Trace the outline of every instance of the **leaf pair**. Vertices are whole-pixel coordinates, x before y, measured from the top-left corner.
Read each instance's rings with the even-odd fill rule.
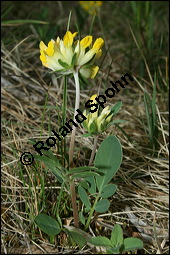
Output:
[[[110,254],[117,254],[121,253],[125,251],[141,249],[143,248],[143,243],[140,239],[131,237],[132,238],[127,238],[123,239],[123,233],[122,229],[119,224],[115,224],[115,225],[111,234],[111,238],[109,239],[105,237],[102,236],[94,237],[90,240],[89,239],[89,243],[94,245],[97,246],[102,246],[107,247],[107,252]]]

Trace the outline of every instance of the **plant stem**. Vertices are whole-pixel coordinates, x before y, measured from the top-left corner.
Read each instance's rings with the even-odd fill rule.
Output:
[[[63,100],[63,104],[62,109],[63,115],[62,122],[63,126],[65,125],[66,121],[66,116],[67,100],[67,78],[65,75],[64,80],[64,87]],[[62,140],[63,144],[63,149],[64,153],[62,154],[64,154],[63,159],[63,165],[65,168],[65,162],[66,164],[65,160],[66,156],[66,138],[65,136],[63,142]]]
[[[93,205],[90,211],[90,213],[85,226],[84,230],[86,231],[89,226],[91,219],[93,215],[93,213],[95,209],[95,207],[97,203],[100,196],[98,195],[95,200]]]
[[[74,73],[73,73],[75,81],[76,89],[76,98],[75,107],[74,116],[74,120],[75,122],[76,110],[79,109],[80,97],[80,88],[78,75],[78,71]],[[69,165],[72,166],[73,162],[73,156],[74,146],[75,138],[76,128],[73,124],[73,129],[72,131],[70,144],[69,155]]]
[[[94,140],[94,143],[93,148],[89,162],[89,166],[91,166],[93,161],[96,150],[97,146],[98,139],[99,135],[97,135]]]
[[[71,198],[73,212],[74,222],[74,226],[78,228],[79,223],[78,212],[76,201],[76,194],[74,181],[73,180],[70,184],[70,188]],[[75,81],[76,89],[76,96],[75,107],[74,116],[74,120],[75,122],[76,110],[79,109],[80,99],[80,88],[78,75],[78,71],[77,71],[73,73]],[[73,129],[72,131],[70,144],[69,153],[69,167],[71,168],[73,165],[73,156],[74,148],[75,138],[76,128],[73,124]]]
[[[78,228],[79,226],[79,221],[78,212],[76,200],[76,194],[74,181],[73,181],[70,186],[71,198],[73,213],[74,222],[74,226]]]

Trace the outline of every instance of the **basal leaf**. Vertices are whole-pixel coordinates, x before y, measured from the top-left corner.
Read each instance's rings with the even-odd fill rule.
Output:
[[[49,235],[54,236],[60,233],[61,231],[60,227],[58,222],[51,217],[42,213],[37,216],[36,217],[34,220],[35,222],[42,231]]]
[[[135,238],[131,237],[129,238],[125,238],[124,241],[124,251],[135,250],[144,248],[143,247],[143,243],[139,238]]]
[[[97,246],[111,247],[112,246],[111,242],[108,238],[101,236],[97,236],[99,237],[94,237],[88,241],[90,244]]]
[[[71,236],[74,241],[79,245],[80,249],[90,240],[91,236],[85,232],[80,229],[74,228],[76,227],[68,226],[64,225],[65,230],[64,228],[64,230],[68,233],[67,234]]]
[[[111,234],[111,238],[112,246],[116,248],[120,245],[124,244],[123,243],[123,232],[121,226],[119,224],[115,224],[114,228],[113,229]]]

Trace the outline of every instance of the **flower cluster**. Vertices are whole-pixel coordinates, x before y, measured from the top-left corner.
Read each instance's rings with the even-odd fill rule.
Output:
[[[78,40],[74,42],[74,38],[77,34],[77,32],[73,33],[67,31],[63,38],[63,40],[58,37],[56,41],[52,40],[48,43],[47,47],[42,40],[40,43],[40,59],[45,67],[50,68],[51,70],[59,72],[63,74],[69,74],[75,72],[75,70],[79,70],[80,74],[87,78],[94,78],[98,71],[99,67],[94,65],[95,60],[100,57],[102,53],[101,49],[105,41],[101,38],[96,39],[94,43],[92,43],[92,35],[85,36],[82,40]]]
[[[92,15],[97,13],[98,12],[100,8],[103,3],[102,1],[79,1],[80,4],[84,10],[88,12],[88,13]]]
[[[82,124],[89,134],[95,135],[100,134],[105,131],[108,127],[108,125],[110,122],[113,116],[113,115],[110,108],[109,110],[109,106],[108,106],[104,108],[100,114],[98,108],[95,112],[87,114],[85,109],[84,113],[83,111],[83,114],[87,119],[83,121],[83,123]],[[89,99],[93,101],[93,105],[95,103],[96,105],[97,101],[95,100],[98,94],[95,94]],[[91,106],[91,110],[95,110],[93,108],[96,106],[92,107]]]

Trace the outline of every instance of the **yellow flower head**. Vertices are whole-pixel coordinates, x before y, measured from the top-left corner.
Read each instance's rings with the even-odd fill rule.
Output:
[[[86,114],[86,109],[83,113],[83,114],[87,119],[83,121],[82,126],[86,129],[89,134],[95,135],[100,134],[106,130],[112,118],[113,114],[111,113],[111,109],[109,109],[109,106],[106,106],[99,114],[99,110],[98,109],[93,113]],[[96,104],[98,102],[95,100],[98,94],[95,94],[89,99],[93,101],[92,104]],[[91,107],[91,110],[94,110],[95,108],[95,106]]]
[[[99,58],[102,53],[101,49],[105,41],[101,38],[97,38],[93,45],[93,39],[91,35],[86,36],[81,40],[73,41],[78,32],[72,33],[69,31],[67,31],[63,38],[63,40],[58,37],[56,41],[52,40],[49,42],[47,47],[41,40],[39,47],[40,47],[40,59],[42,63],[45,67],[50,68],[51,70],[59,72],[63,74],[68,74],[73,73],[76,69],[86,78],[94,78],[99,70],[99,67],[94,65],[95,60]]]
[[[97,13],[100,9],[101,5],[102,7],[103,2],[101,1],[79,1],[80,4],[82,8],[90,14],[92,15],[97,14]]]

